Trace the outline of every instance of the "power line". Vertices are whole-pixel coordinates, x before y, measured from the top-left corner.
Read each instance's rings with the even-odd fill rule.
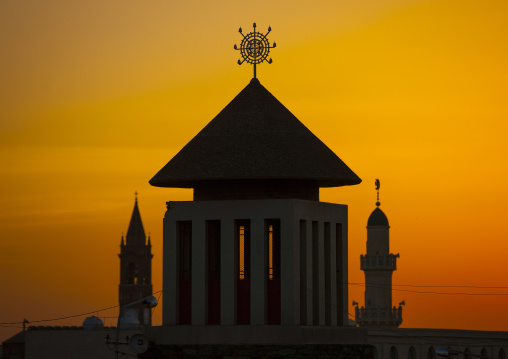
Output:
[[[0,324],[0,327],[7,328],[23,328],[22,326],[14,325],[6,325]]]
[[[55,321],[73,318],[82,316],[96,313],[119,307],[119,305],[115,305],[117,306],[114,306],[102,309],[89,312],[80,314],[63,317],[50,319],[36,320],[31,320],[30,323],[37,323]],[[24,323],[22,322],[13,322],[9,323],[0,323],[0,325],[2,325],[7,324],[5,325]]]
[[[506,286],[478,286],[456,285],[422,285],[402,284],[392,284],[392,286],[408,287],[429,288],[463,288],[484,289],[508,289],[508,287]],[[349,282],[349,284],[357,285],[358,284],[364,284],[362,283],[355,283]]]
[[[113,306],[85,313],[77,314],[64,317],[49,319],[35,320],[31,320],[30,323],[38,323],[56,321],[78,317],[92,314],[101,312],[119,307],[119,305],[114,305],[116,306]],[[10,325],[21,324],[24,322],[22,321],[20,322],[10,322],[0,323],[0,326],[6,325]],[[152,293],[154,294],[160,293],[163,291],[161,290],[159,291]]]
[[[480,296],[508,296],[508,293],[477,293],[455,292],[447,292],[425,291],[419,291],[415,290],[403,289],[391,288],[392,290],[397,291],[410,292],[415,293],[426,294],[449,295],[457,295]],[[390,286],[382,286],[368,285],[360,283],[347,283],[350,285],[362,286],[371,288],[390,289]]]

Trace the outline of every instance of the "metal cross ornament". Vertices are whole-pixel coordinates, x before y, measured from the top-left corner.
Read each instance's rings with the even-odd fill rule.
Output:
[[[254,31],[244,35],[240,26],[239,32],[243,37],[239,49],[235,43],[234,49],[239,50],[243,59],[238,61],[239,66],[240,65],[245,62],[253,65],[254,69],[254,78],[256,78],[256,65],[265,61],[271,64],[273,59],[266,60],[271,48],[275,48],[277,43],[273,42],[271,46],[267,38],[268,34],[272,31],[270,25],[266,34],[261,33],[256,31],[256,23],[253,24]]]

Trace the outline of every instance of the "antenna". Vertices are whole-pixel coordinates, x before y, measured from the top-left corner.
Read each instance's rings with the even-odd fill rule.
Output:
[[[134,335],[133,335],[129,338],[128,343],[129,347],[136,353],[138,354],[145,353],[148,348],[149,344],[148,340],[144,335],[140,334],[136,334]]]

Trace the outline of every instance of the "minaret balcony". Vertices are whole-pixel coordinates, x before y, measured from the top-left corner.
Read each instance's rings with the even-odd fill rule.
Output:
[[[400,254],[393,255],[395,254],[390,254],[388,255],[361,255],[360,258],[361,266],[360,270],[381,270],[392,271],[396,270],[396,261]]]
[[[355,319],[356,323],[360,326],[394,326],[398,327],[402,322],[402,306],[399,305],[399,307],[387,308],[373,308],[355,307]]]

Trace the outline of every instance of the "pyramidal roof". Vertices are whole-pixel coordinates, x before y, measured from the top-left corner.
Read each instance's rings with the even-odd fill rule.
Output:
[[[136,197],[134,207],[126,237],[126,245],[133,244],[145,244],[146,237],[142,222],[138,206],[138,202]]]
[[[152,186],[167,187],[192,188],[201,181],[258,179],[267,180],[303,180],[316,182],[319,187],[332,187],[358,184],[362,181],[352,170],[304,125],[256,79],[254,78],[229,104],[161,169],[149,182]]]

